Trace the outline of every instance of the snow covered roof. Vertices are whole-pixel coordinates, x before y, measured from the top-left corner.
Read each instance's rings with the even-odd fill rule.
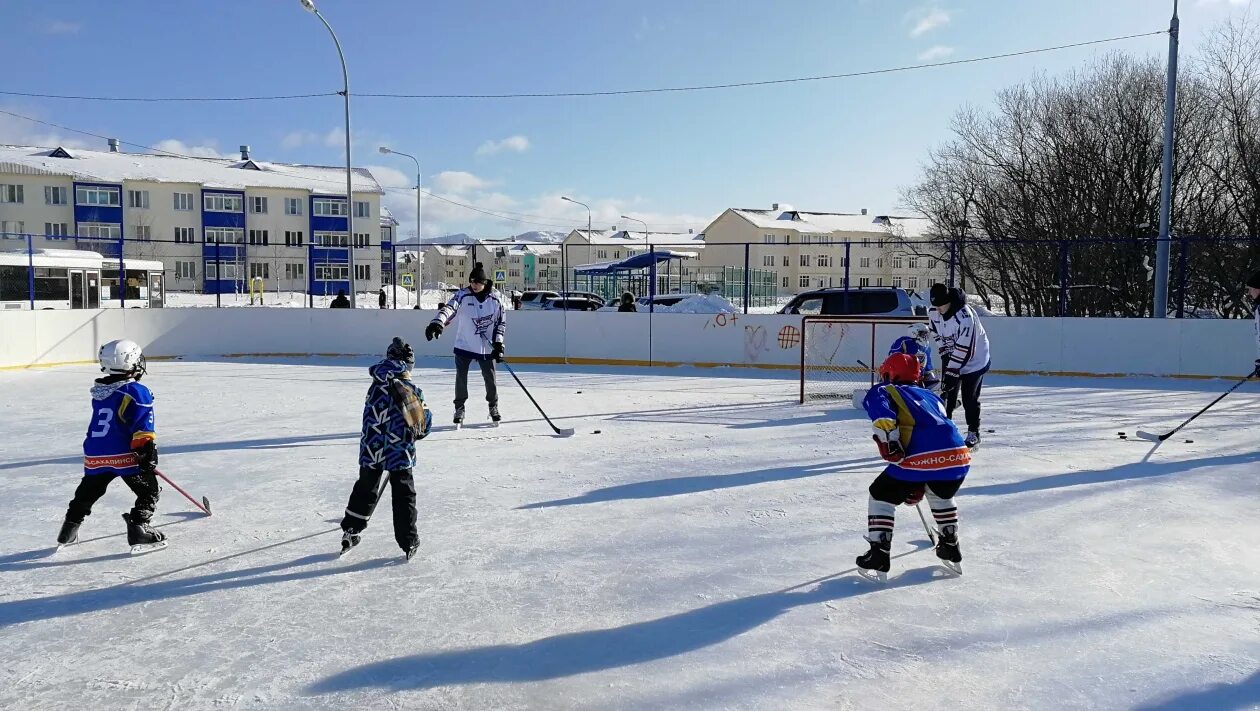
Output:
[[[593,245],[609,246],[646,247],[649,241],[653,244],[670,245],[686,244],[698,248],[704,248],[704,234],[692,233],[658,232],[654,231],[649,233],[649,239],[645,239],[644,231],[619,230],[617,231],[594,231],[588,242]],[[579,231],[585,237],[585,229]]]
[[[400,224],[393,214],[385,205],[380,205],[380,224],[383,226],[397,226]]]
[[[345,186],[345,169],[336,167],[277,163],[255,160],[179,157],[180,156],[7,145],[0,145],[0,172],[27,173],[69,176],[78,180],[118,183],[125,181],[141,181],[200,184],[210,189],[282,188],[299,189],[321,194],[340,195]],[[355,192],[383,194],[383,189],[367,169],[357,167],[352,171]]]
[[[463,246],[455,246],[455,247],[439,245],[425,245],[422,249],[429,250],[434,250],[438,254],[443,256],[467,258],[469,256],[467,247]]]
[[[929,227],[929,222],[925,218],[892,216],[879,216],[848,213],[829,213],[801,211],[780,204],[779,209],[765,210],[732,208],[731,211],[762,229],[789,229],[804,233],[826,233],[839,232],[876,233],[887,234],[891,225],[894,231],[907,237],[921,236]]]

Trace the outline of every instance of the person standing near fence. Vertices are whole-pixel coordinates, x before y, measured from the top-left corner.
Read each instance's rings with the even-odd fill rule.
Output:
[[[478,362],[484,379],[490,418],[495,424],[501,420],[495,375],[495,363],[503,361],[506,324],[506,311],[501,294],[493,289],[493,281],[487,279],[482,263],[477,262],[470,273],[469,286],[455,293],[426,328],[426,340],[439,339],[447,325],[456,322],[454,350],[456,372],[454,424],[462,425],[465,415],[465,403],[468,397],[467,380],[470,365],[474,360]]]
[[[960,288],[948,288],[945,284],[937,283],[930,288],[930,300],[934,310],[929,313],[929,327],[938,341],[943,374],[941,388],[947,415],[952,418],[961,394],[968,429],[964,442],[970,450],[980,445],[980,397],[983,378],[990,368],[990,353],[987,335],[974,309],[966,304],[966,295]]]
[[[618,307],[618,312],[637,312],[637,308],[635,304],[633,293],[627,291],[622,294],[620,300]]]
[[[1251,274],[1246,283],[1247,291],[1249,296],[1252,300],[1252,308],[1255,322],[1256,350],[1257,357],[1254,364],[1253,374],[1260,372],[1260,269]]]

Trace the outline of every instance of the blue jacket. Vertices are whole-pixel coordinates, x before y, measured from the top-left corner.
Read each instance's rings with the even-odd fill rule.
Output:
[[[137,381],[128,379],[111,382],[100,382],[111,378],[103,378],[95,383],[91,390],[93,414],[83,443],[85,475],[105,474],[126,476],[139,472],[138,460],[133,450],[150,440],[156,440],[155,421],[153,409],[154,399],[150,389]]]
[[[400,407],[395,403],[392,382],[397,379],[413,390],[417,397],[423,399],[422,390],[410,381],[410,366],[402,361],[385,359],[369,368],[372,381],[365,399],[359,461],[360,466],[372,466],[392,471],[415,468],[416,460],[414,440]]]
[[[883,384],[870,389],[862,403],[875,427],[886,431],[899,430],[899,440],[907,455],[900,463],[890,464],[885,471],[891,476],[904,481],[920,482],[964,479],[969,470],[970,454],[961,435],[951,419],[946,416],[944,405],[940,398],[928,390],[914,386]]]

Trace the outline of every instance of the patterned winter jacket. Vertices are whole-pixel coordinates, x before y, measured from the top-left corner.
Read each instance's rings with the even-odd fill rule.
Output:
[[[418,398],[423,399],[422,391],[410,379],[410,366],[404,362],[386,359],[368,368],[372,379],[365,401],[359,460],[360,466],[371,466],[393,471],[414,468],[416,460],[414,439],[393,391],[393,381],[397,380],[413,391]]]

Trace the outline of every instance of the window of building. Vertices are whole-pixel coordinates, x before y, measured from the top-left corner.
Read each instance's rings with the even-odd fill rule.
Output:
[[[789,277],[783,277],[782,280],[782,287],[786,289],[790,287],[790,282]]]
[[[291,231],[285,230],[285,246],[300,247],[304,245],[304,235],[303,231]]]
[[[346,216],[348,212],[345,199],[327,198],[315,198],[312,202],[312,211],[315,216]]]
[[[185,192],[174,192],[173,197],[174,211],[191,211],[193,208],[193,194]]]
[[[132,238],[141,241],[151,241],[151,226],[147,225],[133,225],[133,233]]]
[[[917,289],[919,285],[919,281],[918,277],[908,277],[908,283],[907,285],[909,289]]]
[[[870,268],[870,257],[860,257],[859,260],[859,266],[862,268]]]
[[[305,278],[305,264],[300,262],[294,263],[285,263],[285,278],[292,280],[301,280]]]
[[[849,258],[847,257],[844,257],[840,258],[840,266],[843,267],[848,267],[849,265]]]
[[[354,216],[357,218],[366,218],[370,217],[370,203],[366,201],[354,201]]]
[[[897,277],[892,277],[891,282],[891,286],[898,288],[901,288],[903,284],[903,280],[902,277],[896,276]]]
[[[102,239],[117,240],[121,238],[122,234],[121,225],[114,223],[79,223],[77,231],[79,237],[90,239]]]
[[[812,260],[811,255],[805,254],[801,254],[799,257],[801,267],[810,267]]]
[[[910,257],[908,260],[908,269],[917,269],[918,265],[917,264],[918,260],[914,257]]]
[[[810,283],[810,277],[806,275],[799,276],[799,287],[809,287]]]
[[[313,235],[312,244],[316,246],[333,247],[348,247],[348,235],[345,233],[331,232],[315,232]]]
[[[6,239],[17,238],[25,233],[24,221],[0,221],[0,236]]]
[[[149,191],[145,190],[128,190],[128,207],[135,209],[147,209],[149,206]]]
[[[243,201],[241,196],[217,193],[206,193],[204,196],[204,210],[211,212],[224,212],[239,213],[243,212]]]
[[[827,267],[831,267],[831,259],[829,255],[824,254],[822,255],[818,255],[817,260],[817,266],[821,268]]]
[[[266,214],[268,211],[268,198],[260,196],[251,196],[249,199],[250,212],[256,214]]]
[[[895,269],[899,269],[903,268],[903,257],[892,257],[892,267]]]
[[[264,229],[249,229],[248,243],[251,245],[265,246],[269,244],[269,231]]]
[[[206,263],[206,280],[236,280],[238,277],[238,263],[231,261],[222,261],[220,262],[210,261]]]
[[[763,266],[768,267],[775,267],[775,259],[773,255],[764,255],[763,258]]]
[[[68,191],[66,187],[56,186],[45,186],[44,190],[45,196],[45,201],[47,205],[66,205],[68,202]]]
[[[265,262],[252,262],[249,266],[249,275],[251,279],[260,277],[264,279],[269,279],[269,263]]]
[[[370,246],[370,237],[368,233],[355,233],[354,238],[354,247],[361,248]]]
[[[174,230],[175,243],[191,243],[195,242],[195,228],[191,227],[176,227]]]
[[[608,250],[597,250],[597,259],[608,259]]]
[[[763,243],[769,244],[773,244],[777,243],[777,239],[776,235],[770,234],[764,234],[763,237]]]
[[[937,260],[934,258],[929,258],[927,261],[927,269],[931,270],[936,269],[937,265]]]
[[[293,198],[289,197],[284,199],[285,209],[285,215],[302,215],[302,200],[299,198]]]
[[[95,187],[79,187],[76,191],[76,204],[88,206],[121,206],[120,188]]]
[[[191,260],[177,260],[175,263],[175,279],[196,279],[196,262]]]
[[[22,185],[18,185],[0,184],[0,203],[24,203],[24,193]]]
[[[315,279],[321,281],[343,281],[348,279],[349,270],[347,265],[343,264],[317,264],[314,271]]]
[[[876,268],[881,269],[884,267],[884,260],[881,256],[880,258],[876,258]]]
[[[355,264],[355,276],[356,280],[371,280],[371,265],[359,264]]]
[[[204,230],[204,240],[206,244],[244,244],[244,230],[240,228],[206,227]]]
[[[877,277],[876,280],[875,285],[878,286],[884,286],[884,281],[882,277]]]
[[[509,277],[520,277],[522,272],[518,269],[509,269],[508,274]]]
[[[859,284],[858,284],[860,288],[869,287],[870,285],[870,277],[859,277]]]
[[[60,223],[45,223],[44,232],[45,237],[52,238],[66,238],[69,234],[67,223],[62,222]]]

